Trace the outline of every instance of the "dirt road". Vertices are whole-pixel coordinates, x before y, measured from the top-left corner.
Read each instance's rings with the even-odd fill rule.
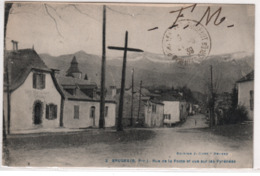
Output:
[[[9,162],[11,166],[48,166],[71,167],[159,167],[168,168],[203,167],[216,167],[225,168],[229,167],[233,168],[238,167],[252,167],[253,156],[252,147],[253,145],[252,140],[244,140],[226,137],[219,135],[214,135],[213,132],[200,130],[207,127],[204,115],[195,115],[187,119],[186,123],[179,127],[171,128],[128,129],[123,132],[106,131],[80,132],[72,134],[43,136],[21,136],[17,138],[9,139]]]

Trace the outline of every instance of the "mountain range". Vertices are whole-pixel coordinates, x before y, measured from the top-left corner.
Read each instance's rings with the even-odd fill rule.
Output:
[[[213,83],[218,92],[231,92],[232,89],[236,81],[254,69],[254,55],[246,52],[241,52],[209,56],[200,62],[201,63],[194,62],[184,65],[166,56],[147,52],[141,53],[129,53],[127,57],[126,82],[126,87],[131,86],[131,72],[134,67],[135,84],[139,84],[142,79],[143,86],[155,87],[163,85],[167,87],[176,87],[185,85],[193,91],[205,93],[210,82],[210,67],[212,64],[213,76]],[[56,56],[52,56],[48,54],[40,54],[40,56],[49,68],[58,69],[60,70],[60,74],[65,75],[70,65],[71,59],[75,56],[79,64],[79,69],[88,76],[89,80],[96,82],[98,86],[100,84],[101,60],[100,56],[89,54],[83,51],[79,51],[73,54]],[[106,62],[106,86],[114,85],[120,87],[122,68],[122,57],[116,57],[114,58],[108,58]],[[185,59],[189,59],[186,55]]]

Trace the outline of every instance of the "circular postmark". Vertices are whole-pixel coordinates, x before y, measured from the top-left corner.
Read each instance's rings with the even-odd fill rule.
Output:
[[[177,21],[177,26],[176,26],[172,28],[168,28],[165,32],[163,37],[162,44],[164,54],[169,57],[173,60],[175,60],[179,63],[184,64],[195,62],[200,62],[208,56],[210,52],[211,48],[211,39],[209,34],[205,27],[201,24],[194,20],[185,19]]]

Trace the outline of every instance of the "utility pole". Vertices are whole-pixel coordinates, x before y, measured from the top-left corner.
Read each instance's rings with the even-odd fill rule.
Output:
[[[214,126],[213,125],[214,115],[214,100],[215,102],[214,98],[213,85],[213,69],[212,65],[210,65],[210,69],[211,81],[211,85],[210,87],[211,91],[211,95],[210,110],[210,127]]]
[[[6,72],[7,88],[7,134],[10,134],[10,129],[11,113],[10,115],[11,111],[11,102],[10,102],[11,100],[10,95],[11,97],[10,93],[11,95],[10,90],[10,86],[11,82],[9,78],[10,74],[9,76],[9,61],[10,63],[8,56],[6,60],[7,63]]]
[[[131,103],[131,119],[130,126],[133,126],[133,108],[134,94],[134,67],[132,70],[132,90],[131,94],[132,92]]]
[[[3,140],[5,143],[6,139],[6,135],[7,137],[6,132],[6,125],[5,122],[6,124],[5,119],[4,109],[3,112]]]
[[[125,37],[125,45],[126,46],[122,47],[109,46],[108,49],[119,50],[123,50],[124,52],[123,60],[122,73],[121,83],[120,98],[119,107],[118,116],[117,131],[123,131],[122,121],[123,115],[123,103],[124,99],[125,83],[126,68],[127,56],[127,51],[139,52],[143,52],[143,50],[132,48],[128,48],[128,33],[126,30]]]
[[[138,111],[138,115],[137,120],[139,121],[140,112],[141,106],[141,101],[142,87],[142,79],[140,82],[139,95],[139,100]]]
[[[101,85],[100,102],[100,113],[99,124],[99,128],[104,128],[105,119],[104,119],[105,101],[105,84],[106,60],[106,7],[104,4],[103,9],[103,22],[102,39],[102,57],[101,74]]]

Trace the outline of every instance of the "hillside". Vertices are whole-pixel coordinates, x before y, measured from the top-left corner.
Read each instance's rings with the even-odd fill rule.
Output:
[[[192,63],[188,65],[182,65],[162,55],[144,52],[144,53],[128,53],[126,81],[126,87],[131,86],[131,72],[132,68],[135,68],[135,84],[139,84],[140,80],[142,80],[144,86],[154,86],[163,85],[171,87],[174,86],[174,87],[186,85],[193,91],[204,93],[207,84],[209,83],[210,65],[213,65],[213,71],[214,83],[220,93],[226,91],[230,92],[235,82],[254,68],[254,55],[243,52],[211,56],[199,63]],[[73,56],[76,56],[79,63],[79,68],[82,72],[87,74],[89,79],[96,82],[99,86],[100,82],[101,57],[99,56],[88,54],[83,51],[80,51],[73,54],[54,57],[47,54],[39,54],[49,68],[55,68],[60,70],[60,74],[65,74],[70,65]],[[115,85],[120,88],[122,62],[122,58],[111,58],[107,60],[106,75],[106,86]]]

